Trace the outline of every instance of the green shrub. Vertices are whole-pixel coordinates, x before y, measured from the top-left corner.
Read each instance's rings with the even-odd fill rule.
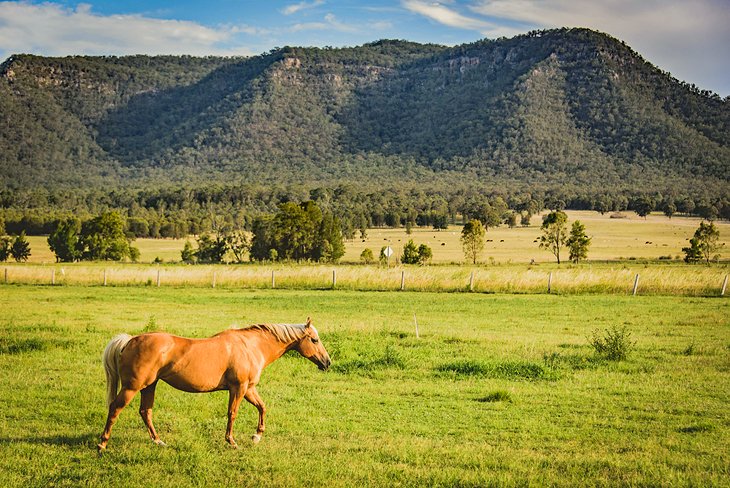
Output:
[[[631,341],[631,335],[626,326],[614,326],[606,330],[603,336],[598,328],[592,331],[592,336],[588,338],[589,343],[594,349],[596,354],[612,361],[620,361],[626,359],[636,343]]]

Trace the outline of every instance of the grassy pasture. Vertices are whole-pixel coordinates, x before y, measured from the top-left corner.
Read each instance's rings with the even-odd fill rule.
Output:
[[[148,264],[158,257],[165,261],[164,265],[101,263],[55,264],[44,237],[31,237],[32,256],[29,264],[6,263],[9,283],[49,284],[53,278],[57,285],[101,285],[106,272],[108,285],[156,285],[159,272],[161,286],[207,286],[270,289],[273,271],[277,288],[298,289],[332,288],[334,269],[337,275],[337,288],[347,290],[398,290],[405,271],[405,289],[424,291],[467,291],[474,272],[473,290],[477,292],[500,293],[543,293],[547,291],[548,278],[552,272],[551,291],[559,293],[599,293],[626,294],[631,292],[636,274],[640,275],[639,294],[712,296],[719,294],[728,267],[727,260],[718,266],[688,266],[680,261],[681,249],[699,224],[699,220],[692,218],[669,218],[655,214],[643,219],[629,213],[622,220],[592,212],[569,212],[570,219],[584,222],[593,239],[588,261],[578,266],[567,263],[558,266],[549,252],[538,249],[535,240],[540,233],[540,216],[535,216],[532,227],[510,229],[502,227],[488,231],[489,243],[478,266],[463,265],[459,225],[440,233],[430,229],[414,229],[412,235],[407,235],[404,229],[370,229],[365,240],[359,239],[347,243],[343,266],[278,264],[273,265],[189,266],[172,264],[179,261],[183,240],[157,239],[141,239],[134,242],[141,250],[141,261]],[[377,255],[382,246],[389,244],[400,254],[404,243],[411,238],[418,243],[428,243],[434,250],[434,266],[410,267],[352,266],[347,264],[358,262],[361,251],[368,246]],[[722,222],[718,224],[726,250],[730,248],[730,224]]]
[[[114,287],[2,285],[0,289],[0,474],[4,486],[221,486],[356,486],[621,485],[726,486],[730,470],[727,447],[730,430],[730,302],[725,299],[657,296],[455,294],[160,287]],[[105,343],[116,333],[156,329],[196,337],[208,336],[226,327],[264,321],[301,322],[308,314],[312,316],[335,363],[327,374],[295,355],[287,355],[265,370],[259,390],[269,408],[267,432],[257,447],[244,442],[255,428],[256,410],[244,403],[236,425],[241,450],[229,449],[223,440],[227,394],[185,394],[162,384],[158,389],[154,421],[168,448],[152,445],[137,414],[138,398],[122,413],[105,455],[97,457],[94,447],[105,417],[103,373],[99,358]],[[628,326],[637,345],[627,361],[613,364],[594,357],[586,338],[594,328]],[[413,312],[418,317],[421,339],[413,335]]]
[[[623,219],[612,219],[609,214],[602,215],[596,212],[584,211],[568,211],[569,221],[579,220],[585,224],[587,233],[594,238],[589,253],[590,261],[623,261],[631,259],[648,260],[670,257],[675,260],[683,258],[682,247],[688,246],[688,240],[699,225],[701,219],[682,217],[668,218],[660,214],[653,214],[644,219],[631,212],[625,212]],[[346,242],[346,251],[342,263],[359,263],[359,257],[364,248],[370,248],[377,259],[381,246],[391,245],[398,256],[402,253],[403,245],[411,238],[418,244],[425,243],[433,248],[433,264],[464,263],[464,258],[460,241],[461,226],[451,226],[447,231],[437,231],[427,228],[414,228],[411,235],[406,234],[405,229],[392,229],[384,228],[368,229],[365,241],[359,238]],[[537,263],[552,263],[556,259],[547,251],[539,249],[535,240],[540,234],[541,216],[534,216],[530,227],[509,229],[505,226],[488,230],[487,237],[489,241],[479,262],[494,264],[528,264],[533,260]],[[185,239],[137,239],[133,244],[140,249],[140,261],[148,263],[160,258],[166,262],[178,262]],[[53,253],[49,250],[45,237],[31,236],[31,263],[51,263],[55,261]],[[724,257],[727,258],[730,247],[730,222],[715,222],[720,230],[721,242],[726,243]],[[567,261],[568,251],[562,258]]]

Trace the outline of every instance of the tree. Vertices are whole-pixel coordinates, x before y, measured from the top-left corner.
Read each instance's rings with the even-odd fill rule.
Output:
[[[251,247],[251,242],[247,233],[239,230],[225,233],[224,237],[228,249],[233,254],[235,263],[244,263],[244,255],[248,252]]]
[[[198,238],[198,248],[194,253],[198,262],[203,263],[219,263],[223,262],[225,255],[228,250],[228,245],[226,239],[223,235],[219,234],[214,237],[207,233],[205,233]]]
[[[432,219],[433,228],[436,230],[443,230],[448,229],[448,215],[444,213],[433,213],[431,217]]]
[[[418,248],[412,239],[405,244],[403,249],[403,253],[401,257],[401,262],[404,264],[419,264],[419,257]]]
[[[701,222],[692,239],[690,239],[690,246],[682,249],[685,254],[685,262],[694,263],[705,260],[708,265],[711,259],[715,258],[722,245],[719,244],[719,231],[716,227],[713,222]]]
[[[251,260],[271,260],[272,250],[276,251],[276,259],[311,260],[319,262],[336,262],[344,255],[345,249],[341,221],[330,212],[322,212],[314,202],[309,201],[299,204],[288,202],[281,204],[275,216],[256,219],[253,224],[253,238],[250,249]]]
[[[272,233],[272,216],[264,216],[255,218],[252,225],[253,239],[252,237],[251,246],[249,250],[249,259],[252,261],[266,261],[271,259],[271,250],[275,250]]]
[[[374,256],[372,250],[368,248],[366,248],[361,252],[360,257],[360,261],[365,264],[372,264],[374,261]]]
[[[272,221],[272,233],[273,241],[278,252],[279,259],[292,259],[298,261],[304,260],[310,257],[312,249],[315,244],[315,235],[322,218],[321,212],[314,202],[305,202],[299,205],[293,202],[288,202],[280,205],[279,210]]]
[[[476,264],[478,258],[485,246],[485,240],[486,232],[480,221],[476,219],[472,219],[464,225],[460,238],[462,245],[465,258],[475,264]]]
[[[553,253],[557,259],[558,264],[560,264],[560,250],[565,245],[567,237],[567,215],[561,211],[554,211],[547,215],[543,220],[542,229],[543,235],[539,237],[539,248],[546,249]]]
[[[641,217],[647,218],[645,217],[654,210],[655,206],[655,202],[651,198],[646,196],[643,196],[638,198],[632,202],[632,209]]]
[[[309,258],[319,262],[335,263],[345,254],[344,240],[339,219],[335,217],[331,213],[327,212],[322,214],[321,221],[315,239],[315,244],[313,247],[312,252]]]
[[[670,220],[675,213],[676,213],[677,209],[677,207],[673,201],[669,201],[664,207],[663,212]]]
[[[16,262],[23,262],[27,261],[31,254],[30,245],[26,238],[24,230],[18,235],[14,237],[10,250],[10,255],[14,258]]]
[[[527,211],[523,213],[522,212],[520,222],[523,227],[529,227],[532,216],[532,214],[528,211]]]
[[[79,236],[81,229],[81,223],[77,218],[72,217],[59,221],[55,230],[51,233],[47,239],[50,249],[55,254],[57,262],[73,262],[81,258],[81,253],[79,249]]]
[[[195,252],[191,243],[188,239],[187,239],[181,252],[181,262],[188,264],[193,264],[195,261]]]
[[[125,226],[122,218],[117,212],[109,211],[102,214],[82,224],[78,242],[78,249],[82,259],[93,260],[111,260],[120,261],[126,258],[131,258],[132,254],[130,243],[125,234],[124,230]]]
[[[7,236],[0,236],[0,262],[6,262],[10,258],[11,254],[12,243],[13,241],[11,237]]]
[[[585,234],[585,226],[579,221],[575,221],[572,225],[570,235],[566,241],[566,244],[570,253],[569,258],[572,262],[576,263],[587,258],[587,253],[592,239]]]
[[[432,260],[433,254],[431,247],[425,244],[421,244],[418,248],[418,263],[422,265],[426,265]]]

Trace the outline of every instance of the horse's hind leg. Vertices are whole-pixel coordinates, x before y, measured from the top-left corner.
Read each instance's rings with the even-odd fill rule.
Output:
[[[141,390],[141,399],[139,412],[151,438],[155,444],[163,446],[167,444],[161,441],[156,431],[152,422],[152,411],[154,403],[155,389],[158,381],[155,382]]]
[[[97,446],[100,451],[105,449],[110,437],[112,427],[123,408],[129,404],[137,391],[129,389],[122,388],[114,400],[109,407],[107,421],[103,434],[101,435],[100,442]]]

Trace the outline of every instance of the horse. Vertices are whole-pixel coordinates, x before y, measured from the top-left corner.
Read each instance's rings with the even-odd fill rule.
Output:
[[[332,362],[309,317],[305,324],[258,324],[239,329],[229,329],[205,339],[191,339],[160,332],[146,333],[132,337],[127,334],[116,335],[107,345],[103,354],[103,362],[106,375],[108,414],[105,427],[97,447],[100,452],[106,449],[114,423],[121,412],[131,401],[138,391],[142,393],[139,412],[153,442],[164,446],[152,423],[152,411],[157,383],[160,379],[178,390],[195,393],[229,390],[229,398],[225,439],[234,448],[238,447],[233,435],[233,426],[241,402],[244,398],[258,410],[258,427],[251,440],[258,444],[264,432],[266,408],[256,389],[262,370],[289,350],[295,350],[325,372]]]

